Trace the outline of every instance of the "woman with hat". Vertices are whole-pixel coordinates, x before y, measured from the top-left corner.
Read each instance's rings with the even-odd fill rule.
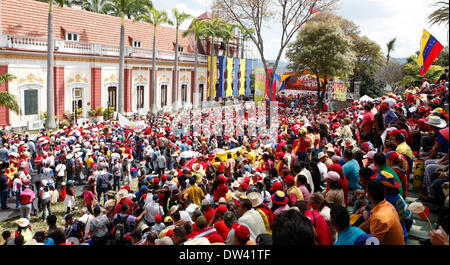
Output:
[[[226,197],[226,195],[228,191],[229,190],[227,185],[226,184],[228,180],[228,179],[225,175],[221,174],[214,183],[211,192],[212,190],[213,198],[214,202],[218,202],[221,197]]]
[[[288,210],[290,208],[288,204],[289,200],[289,199],[286,195],[282,190],[278,190],[273,194],[271,198],[273,203],[272,210],[275,217],[276,217],[281,213],[284,211]]]
[[[16,239],[19,235],[23,236],[24,240],[24,244],[25,243],[33,238],[32,230],[29,219],[25,218],[21,218],[15,221],[15,223],[18,225],[17,231],[16,229],[15,234]]]
[[[336,172],[332,171],[330,171],[325,175],[325,179],[327,183],[327,184],[330,188],[325,194],[325,198],[328,204],[332,205],[336,204],[346,208],[346,203],[343,189],[341,184],[339,180],[340,179],[340,175]]]
[[[69,180],[67,183],[65,200],[64,201],[65,206],[66,204],[67,210],[67,214],[69,214],[70,213],[73,208],[74,210],[77,201],[75,193],[74,184],[72,180]]]

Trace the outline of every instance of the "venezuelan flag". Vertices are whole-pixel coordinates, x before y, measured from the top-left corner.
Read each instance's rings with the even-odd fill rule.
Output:
[[[318,7],[314,5],[312,7],[311,5],[310,11],[309,9],[310,14],[316,13],[320,14],[322,11],[323,10]]]
[[[421,40],[421,51],[418,58],[418,63],[422,66],[420,70],[420,75],[424,75],[443,49],[444,48],[443,46],[435,37],[425,30],[424,29],[423,34]]]

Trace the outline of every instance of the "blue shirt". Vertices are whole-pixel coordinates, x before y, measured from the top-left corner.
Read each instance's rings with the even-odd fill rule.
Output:
[[[385,124],[395,124],[395,123],[398,119],[398,117],[390,107],[387,112],[384,114]]]
[[[342,167],[344,175],[348,180],[349,189],[352,190],[361,189],[361,187],[358,183],[359,177],[359,172],[360,168],[358,163],[356,160],[352,159],[345,163]]]
[[[436,138],[435,138],[437,143],[441,144],[441,148],[437,151],[443,153],[448,153],[449,149],[449,140],[448,142],[438,130],[436,134],[435,133]]]
[[[348,227],[348,228],[344,230],[339,233],[336,242],[332,245],[354,245],[355,240],[361,235],[366,234],[363,230],[357,227],[351,226]]]

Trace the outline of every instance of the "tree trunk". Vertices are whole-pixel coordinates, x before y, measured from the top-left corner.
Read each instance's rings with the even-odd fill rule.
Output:
[[[178,26],[176,29],[176,39],[175,56],[174,75],[173,79],[174,85],[173,91],[174,103],[173,110],[177,112],[182,103],[178,104],[178,72],[177,74],[178,70]]]
[[[245,48],[244,44],[244,40],[242,40],[242,42],[241,47],[242,45],[241,52],[241,59],[244,59],[244,46]]]
[[[153,43],[152,58],[152,83],[150,93],[151,91],[151,111],[154,115],[156,112],[156,66],[156,26],[155,24],[154,29]]]
[[[48,129],[55,129],[56,127],[55,115],[54,88],[54,48],[53,25],[53,12],[52,8],[54,4],[50,3],[50,11],[48,15],[48,39],[47,44],[48,48],[47,57],[47,114],[45,126]]]
[[[191,89],[194,89],[194,92],[198,89],[197,78],[198,59],[198,48],[197,46],[198,40],[196,40],[195,45],[195,53],[194,70],[194,87]],[[201,101],[203,99],[199,99],[200,102],[198,103],[203,104]],[[197,96],[198,98],[201,94],[200,90],[199,92],[200,92],[198,96]]]
[[[209,91],[210,89],[209,97],[209,101],[213,101],[213,89],[215,84],[213,84],[213,68],[214,46],[214,37],[212,36],[211,46],[211,50],[210,55],[211,53],[211,57],[210,62],[211,60],[210,67],[210,86]]]
[[[121,114],[125,113],[124,112],[124,52],[125,54],[124,48],[125,50],[124,41],[124,30],[125,32],[124,25],[124,15],[122,12],[122,21],[120,33],[120,51],[119,72],[119,85],[118,102],[117,100],[118,106],[117,111]]]

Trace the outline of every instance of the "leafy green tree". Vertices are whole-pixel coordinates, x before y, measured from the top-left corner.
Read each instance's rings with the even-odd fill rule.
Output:
[[[322,105],[326,90],[327,79],[334,77],[346,78],[347,76],[352,74],[356,59],[354,52],[352,50],[352,42],[350,38],[346,36],[340,27],[336,25],[327,23],[317,23],[315,22],[306,24],[299,33],[295,42],[289,45],[287,50],[286,55],[290,62],[289,68],[297,72],[306,69],[316,76],[317,83],[320,84],[320,79],[323,78],[324,82],[318,86],[317,94],[319,99],[319,107],[323,106]]]
[[[407,62],[404,66],[405,71],[405,75],[401,83],[404,86],[420,86],[422,82],[422,78],[427,78],[431,82],[435,81],[435,80],[439,79],[440,75],[443,73],[444,69],[442,66],[436,65],[431,65],[427,72],[426,72],[424,76],[420,76],[420,66],[417,62],[417,58],[415,55],[411,55],[407,60]]]
[[[82,9],[88,11],[104,14],[110,14],[115,8],[111,0],[72,0],[72,5],[74,5],[78,6]]]
[[[0,91],[0,106],[6,107],[8,109],[13,111],[18,114],[22,113],[21,112],[20,108],[14,95],[13,95],[6,91]],[[2,74],[4,75],[0,75],[0,84],[9,82],[16,78],[16,77],[10,74]]]

